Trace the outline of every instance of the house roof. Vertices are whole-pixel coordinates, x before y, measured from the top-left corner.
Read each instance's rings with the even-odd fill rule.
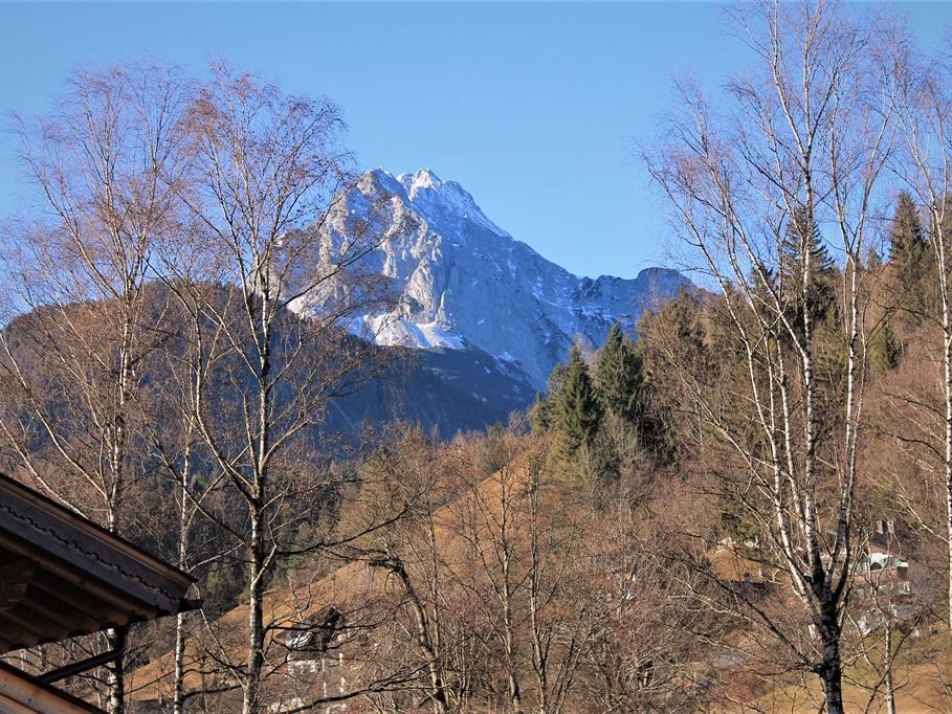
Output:
[[[196,580],[137,547],[10,478],[0,474],[0,653],[172,614],[197,607],[198,602],[189,598],[189,591]]]

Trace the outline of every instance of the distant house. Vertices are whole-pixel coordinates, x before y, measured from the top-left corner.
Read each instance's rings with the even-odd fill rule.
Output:
[[[856,623],[862,635],[866,635],[889,622],[911,627],[926,608],[925,595],[922,584],[926,578],[924,567],[909,556],[915,554],[916,542],[909,532],[891,519],[882,519],[875,522],[872,530],[868,535],[857,563],[853,594],[857,616]]]
[[[857,572],[860,578],[857,594],[867,596],[886,591],[895,596],[906,596],[911,594],[910,565],[906,551],[910,550],[908,539],[898,532],[895,521],[891,519],[882,519],[875,522],[873,530],[868,536],[861,555],[857,563]]]
[[[311,659],[325,655],[333,642],[338,638],[344,623],[344,615],[337,607],[330,605],[306,617],[302,621],[293,623],[282,628],[285,632],[276,639],[292,653],[300,655],[291,659]]]
[[[119,627],[196,608],[200,603],[188,596],[195,579],[0,473],[0,655],[24,648]],[[39,675],[30,675],[6,663],[0,663],[0,711],[57,713],[101,711],[89,704],[55,689],[53,683],[116,659],[112,651]]]

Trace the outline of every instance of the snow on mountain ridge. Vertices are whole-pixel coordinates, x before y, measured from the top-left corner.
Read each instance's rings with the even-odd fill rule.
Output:
[[[323,259],[330,262],[349,244],[349,237],[363,225],[385,239],[362,259],[362,269],[385,280],[391,305],[362,315],[352,326],[355,331],[381,344],[415,347],[459,349],[472,345],[521,370],[535,387],[542,388],[554,364],[564,359],[577,336],[600,345],[615,320],[632,329],[642,311],[657,300],[667,298],[691,283],[677,272],[660,268],[644,270],[634,281],[605,275],[595,279],[578,277],[542,257],[529,246],[513,238],[485,216],[471,195],[456,181],[445,181],[429,170],[395,176],[379,168],[364,175],[333,209],[322,229],[326,248]],[[314,302],[302,309],[320,309]]]
[[[462,222],[473,222],[501,235],[510,235],[487,218],[472,196],[456,181],[444,181],[428,168],[412,173],[399,174],[395,179],[401,186],[408,202],[422,215],[433,222],[457,230]]]

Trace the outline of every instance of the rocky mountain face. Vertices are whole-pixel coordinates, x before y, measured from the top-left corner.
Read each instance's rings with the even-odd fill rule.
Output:
[[[547,260],[488,219],[471,196],[457,181],[443,181],[429,170],[395,176],[379,169],[363,175],[352,189],[338,200],[323,227],[323,261],[333,262],[352,245],[357,233],[383,237],[379,244],[360,259],[361,269],[383,281],[387,303],[361,313],[351,324],[351,330],[380,344],[423,349],[462,350],[471,346],[496,358],[500,370],[542,389],[554,364],[565,359],[573,342],[579,338],[601,346],[613,321],[632,329],[643,310],[675,295],[691,283],[677,271],[659,268],[644,269],[635,279],[578,277]],[[313,303],[297,306],[303,311],[322,307]]]

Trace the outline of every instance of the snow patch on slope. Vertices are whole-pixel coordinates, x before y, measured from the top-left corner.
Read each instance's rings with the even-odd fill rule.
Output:
[[[405,317],[401,318],[388,314],[362,315],[351,327],[351,331],[359,336],[373,339],[378,345],[397,346],[424,349],[444,348],[451,349],[464,349],[466,345],[465,339],[438,322],[416,323]]]

